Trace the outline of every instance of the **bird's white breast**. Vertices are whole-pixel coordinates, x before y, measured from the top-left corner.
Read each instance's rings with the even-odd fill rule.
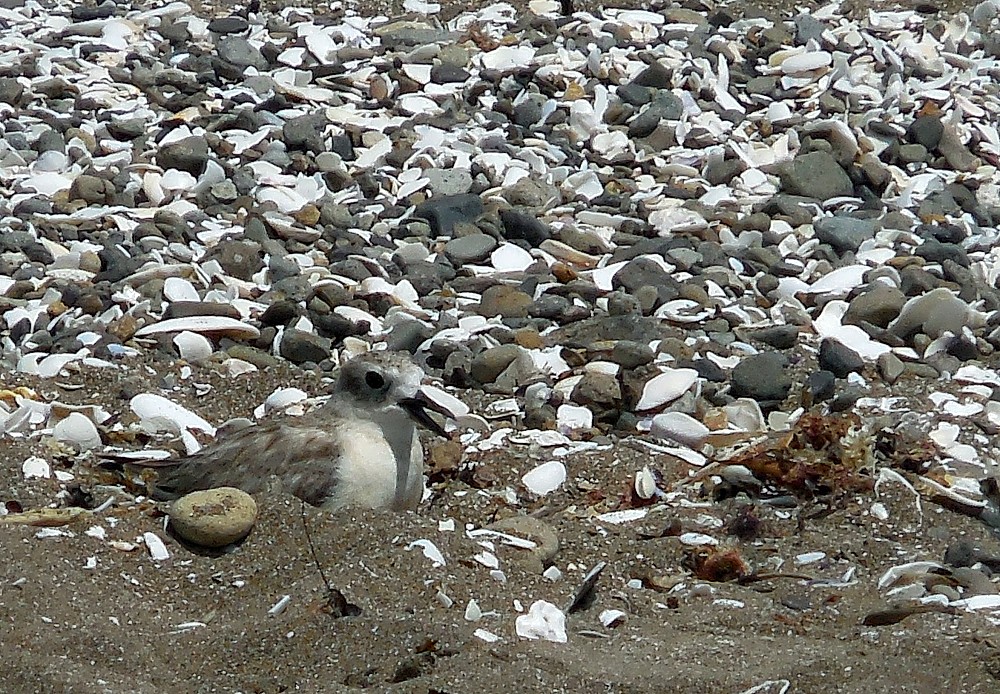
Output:
[[[358,506],[371,508],[390,507],[396,495],[397,471],[395,456],[380,427],[374,422],[358,419],[343,425],[339,432],[342,452],[338,462],[339,480],[332,498],[322,505],[324,509],[334,510],[349,506]]]

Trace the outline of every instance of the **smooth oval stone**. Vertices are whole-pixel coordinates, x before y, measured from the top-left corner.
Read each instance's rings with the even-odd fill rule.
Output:
[[[257,505],[253,497],[242,490],[230,487],[221,487],[214,489],[193,492],[173,501],[169,513],[171,526],[179,537],[195,545],[208,548],[219,548],[236,542],[247,536],[253,527],[257,516]]]

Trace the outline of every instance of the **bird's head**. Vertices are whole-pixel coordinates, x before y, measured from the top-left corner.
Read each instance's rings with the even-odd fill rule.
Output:
[[[442,426],[427,413],[429,409],[452,419],[455,415],[428,396],[422,387],[425,376],[423,370],[403,354],[391,352],[369,352],[345,362],[339,369],[336,381],[335,396],[341,403],[361,409],[383,409],[394,406],[401,407],[414,421],[443,436],[447,435]]]

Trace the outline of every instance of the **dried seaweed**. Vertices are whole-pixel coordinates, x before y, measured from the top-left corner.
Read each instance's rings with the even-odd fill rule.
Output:
[[[871,441],[869,436],[863,432],[859,417],[853,413],[823,414],[816,412],[807,412],[787,431],[775,434],[738,452],[724,463],[744,466],[766,484],[800,494],[815,495],[872,489],[873,483],[870,473],[872,462]]]

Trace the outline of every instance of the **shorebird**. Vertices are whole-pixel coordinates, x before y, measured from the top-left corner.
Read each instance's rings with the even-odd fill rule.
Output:
[[[427,412],[428,408],[450,417],[449,411],[426,396],[421,388],[425,372],[402,353],[371,352],[345,362],[338,371],[332,396],[318,411],[300,418],[266,423],[241,429],[187,457],[142,464],[159,471],[150,493],[159,500],[169,500],[197,490],[228,486],[254,493],[265,489],[273,477],[279,479],[282,488],[308,503],[326,510],[357,507],[405,510],[416,508],[423,495],[423,452],[414,422],[444,436],[446,432]]]

